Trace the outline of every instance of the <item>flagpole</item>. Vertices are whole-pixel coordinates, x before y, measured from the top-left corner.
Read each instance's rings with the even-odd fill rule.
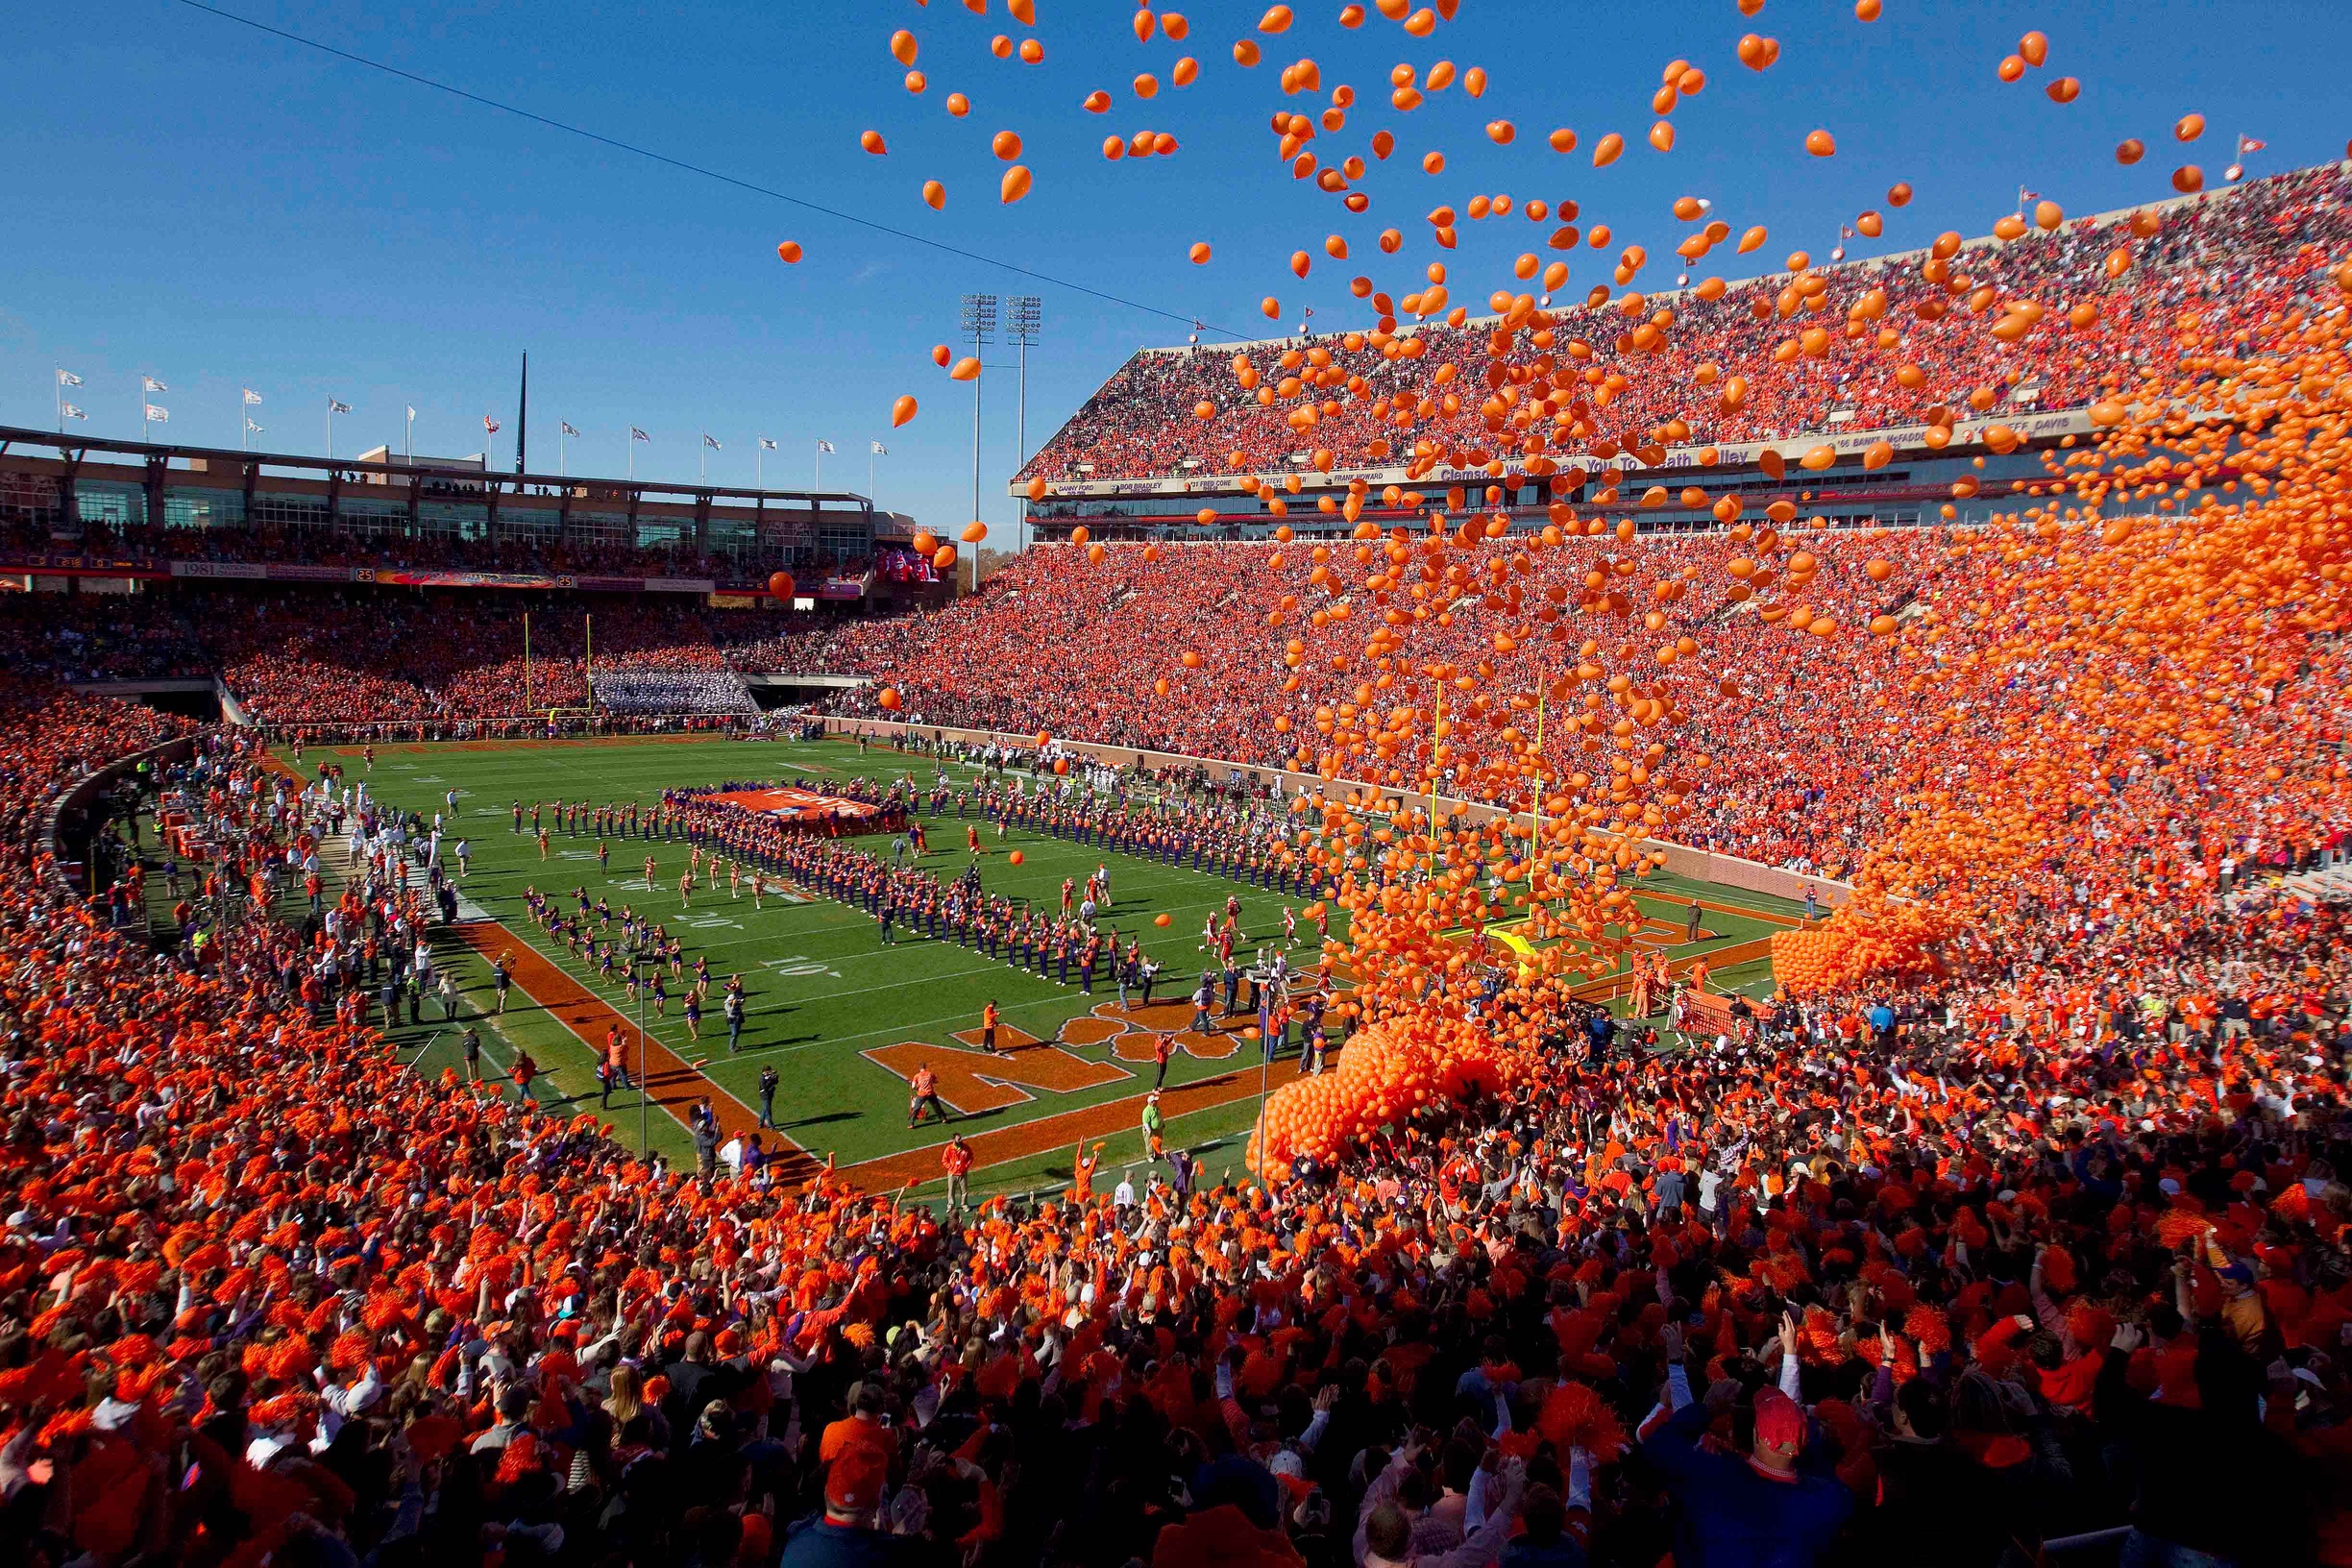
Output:
[[[870,438],[870,478],[868,498],[870,502],[874,499],[875,479],[876,453],[874,450],[875,444]]]
[[[415,415],[412,406],[404,405],[406,412],[404,455],[404,463],[413,464],[413,423]]]
[[[633,483],[634,456],[634,447],[637,443],[635,438],[634,428],[632,427],[626,442],[628,451],[627,477]]]
[[[63,429],[63,409],[62,389],[65,375],[61,364],[53,367],[55,373],[53,379],[53,400],[55,404],[58,432],[61,435]]]
[[[331,422],[333,415],[333,401],[331,396],[325,415],[325,436],[326,455],[331,461],[332,456],[331,429]]]
[[[765,438],[755,434],[755,488],[764,488],[762,453],[765,446]]]
[[[250,422],[244,392],[241,387],[239,406],[240,439],[240,451],[248,450],[248,432],[247,428]]]
[[[559,419],[559,461],[558,466],[559,478],[567,477],[565,465],[565,434],[568,428]]]
[[[823,442],[821,438],[816,445],[815,453],[815,479],[813,487],[817,490],[821,491],[821,459],[824,448]]]
[[[709,448],[709,438],[705,430],[701,441],[698,474],[700,482],[707,482],[707,454]]]

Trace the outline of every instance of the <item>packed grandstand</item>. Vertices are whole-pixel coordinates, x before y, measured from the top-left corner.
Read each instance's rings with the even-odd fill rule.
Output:
[[[1401,462],[1423,442],[1437,453],[1515,448],[1536,402],[1505,395],[1495,373],[1565,360],[1584,388],[1581,436],[1618,436],[1629,451],[1679,423],[1672,446],[1701,448],[1839,429],[1862,432],[1935,424],[1930,412],[1989,393],[1980,414],[2080,408],[2168,355],[2178,312],[2193,309],[2224,332],[2267,322],[2338,263],[2352,229],[2344,164],[2259,179],[2219,192],[2039,228],[2028,221],[2015,237],[1946,235],[1934,254],[1908,253],[1775,273],[1719,290],[1626,292],[1604,306],[1561,308],[1549,344],[1518,339],[1505,355],[1489,356],[1496,317],[1420,322],[1402,329],[1393,309],[1373,329],[1245,344],[1241,357],[1299,355],[1273,375],[1295,374],[1325,415],[1305,443],[1295,429],[1262,414],[1277,389],[1237,382],[1232,347],[1139,351],[1087,402],[1022,470],[1022,479],[1090,481],[1292,470],[1310,448],[1330,453],[1340,470]],[[1987,332],[1982,317],[1995,302],[2047,301],[2091,307],[2089,320],[2018,343]],[[1902,355],[1891,357],[1879,338],[1904,274],[1934,260],[1939,287],[1900,311]],[[1735,407],[1709,399],[1695,414],[1684,389],[1739,374],[1749,393]],[[1573,210],[1530,230],[1529,244],[1573,251],[1580,236]],[[2128,276],[2110,276],[2105,265],[2137,218],[2146,229]],[[1671,331],[1634,336],[1661,309],[1671,312]]]
[[[884,615],[721,605],[723,595],[195,578],[132,569],[152,561],[724,575],[742,561],[666,547],[357,542],[301,529],[112,527],[11,506],[12,593],[0,605],[0,1550],[28,1564],[867,1563],[1572,1568],[1577,1563],[2352,1563],[2351,932],[2330,876],[2348,856],[2346,172],[2331,164],[2119,220],[1678,296],[1654,349],[1617,304],[1493,351],[1491,323],[1286,344],[1317,384],[1261,401],[1223,351],[1138,355],[1018,476],[1034,505],[1096,480],[1252,475],[1523,466],[1537,423],[1582,477],[1527,500],[1324,487],[1318,540],[1264,512],[1240,537],[1080,538],[1023,552],[970,594]],[[1003,746],[1139,748],[1290,772],[1297,856],[1347,915],[1330,954],[1356,977],[1338,1071],[1274,1097],[1241,1169],[950,1210],[811,1172],[796,1185],[646,1165],[602,1126],[407,1072],[319,963],[337,936],[231,899],[202,939],[156,946],[131,918],[143,871],[73,850],[87,812],[138,818],[165,780],[202,803],[210,891],[260,888],[315,829],[271,742],[310,732],[435,738],[551,717],[747,719],[752,676],[821,676],[820,719],[973,732]],[[1595,932],[1665,841],[1852,885],[1847,908],[1776,944],[1780,993],[1672,1053],[1588,1052],[1544,1026],[1571,976],[1556,950],[1471,997],[1460,942],[1510,890]],[[1646,507],[1637,452],[1917,426],[1927,449],[2022,456],[1997,509],[1965,478],[1901,520],[1825,514],[1839,462],[1696,464]],[[438,918],[404,875],[355,901],[349,929],[428,939]],[[217,680],[223,722],[165,716],[109,691]],[[2085,440],[1992,432],[2024,407],[2083,413]],[[1330,392],[1302,465],[1300,429],[1269,406]],[[1750,389],[1689,420],[1686,391],[1739,373]],[[51,592],[84,576],[136,592]]]

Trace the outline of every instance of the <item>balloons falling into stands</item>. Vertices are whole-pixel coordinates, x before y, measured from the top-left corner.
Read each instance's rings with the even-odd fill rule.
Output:
[[[880,706],[886,710],[894,712],[900,710],[903,704],[902,697],[895,688],[885,687],[879,695],[877,699]]]
[[[790,573],[778,570],[768,578],[768,591],[772,596],[780,600],[789,600],[795,596],[796,580]]]
[[[961,533],[961,540],[967,544],[977,545],[987,538],[989,529],[985,523],[975,520],[965,527]]]
[[[1354,252],[1366,269],[1346,286],[1381,325],[1264,345],[1198,361],[1159,431],[1209,477],[1224,473],[1276,527],[1262,599],[1236,608],[1276,629],[1264,650],[1168,624],[1152,640],[1151,696],[1172,707],[1206,690],[1272,710],[1263,736],[1323,792],[1297,797],[1284,852],[1331,893],[1317,912],[1335,922],[1325,956],[1361,979],[1334,1008],[1362,1027],[1337,1073],[1276,1095],[1257,1153],[1270,1170],[1444,1096],[1507,1080],[1642,920],[1637,897],[1679,822],[1723,801],[1707,726],[1766,688],[1729,674],[1753,640],[1865,662],[1922,734],[1986,763],[1881,830],[1834,917],[1774,939],[1780,982],[1801,992],[1930,969],[1945,943],[2119,785],[2040,714],[1978,701],[1987,673],[2128,645],[2137,668],[2192,674],[2091,684],[2068,700],[2076,723],[2144,739],[2152,771],[2182,765],[2150,737],[2221,734],[2231,668],[2266,692],[2273,679],[2227,650],[2264,643],[2256,614],[2326,627],[2351,577],[2342,527],[2306,476],[2344,462],[2343,438],[2308,416],[2312,402],[2350,380],[2340,298],[2352,298],[2352,259],[2314,238],[2289,284],[2329,305],[2282,327],[2230,301],[2168,309],[2153,340],[2178,345],[2176,363],[2112,353],[2101,335],[2161,265],[2169,215],[2151,207],[2103,232],[2087,282],[2061,267],[2029,287],[1961,237],[1901,233],[1914,186],[1899,181],[1842,235],[1900,246],[1868,275],[1789,255],[1783,279],[1742,288],[1756,331],[1720,358],[1693,364],[1706,311],[1734,287],[1699,265],[1717,247],[1760,255],[1771,235],[1736,200],[1672,199],[1681,299],[1648,296],[1645,196],[1600,173],[1582,201],[1457,193],[1446,151],[1399,142],[1450,89],[1484,96],[1485,71],[1414,61],[1387,73],[1387,126],[1350,128],[1357,85],[1324,85],[1322,64],[1283,63],[1269,132],[1288,179],[1363,214],[1371,164],[1420,153],[1432,260],[1401,222],[1365,242],[1321,219],[1255,243],[1227,306],[1285,321],[1283,296]],[[1965,473],[1951,485],[1938,572],[1920,572],[1908,542],[1867,554],[1821,544],[1810,485],[1893,466],[1893,443],[1771,442],[1752,462],[1768,490],[1704,483],[1724,453],[1705,446],[1674,486],[1633,478],[1727,423],[1773,420],[1799,386],[1850,378],[1881,403],[1918,399],[1926,448],[2012,458],[2027,447],[2009,378],[1964,371],[1977,351],[2011,368],[2045,344],[2093,367],[2088,433],[2045,451],[2042,476]],[[1709,77],[1680,59],[1639,86],[1630,134],[1478,120],[1497,160],[1585,153],[1596,171],[1639,155],[1711,158],[1726,130],[1683,110]],[[1020,202],[1073,115],[1113,113],[1114,90],[1093,87],[1051,127],[949,127],[961,152],[999,162],[1001,204]],[[1645,546],[1639,511],[1676,503],[1719,525],[1723,555],[1670,571]],[[1147,180],[1173,135],[1081,120],[1105,158]],[[1231,48],[1237,68],[1256,69],[1270,40],[1315,36],[1321,16],[1264,7]],[[1343,7],[1342,30],[1378,16],[1419,39],[1456,19],[1456,0]],[[1782,45],[1717,19],[1689,48],[1770,73]],[[1781,167],[1834,179],[1838,137],[1792,124],[1771,148]],[[2067,232],[2059,203],[2030,196],[1990,227],[2003,247]],[[1518,215],[1537,226],[1488,263],[1459,261],[1461,226]],[[1217,90],[1189,60],[1125,75],[1136,99]],[[1493,998],[1458,934],[1507,923],[1516,938]],[[2232,387],[2224,439],[2167,429],[2168,409],[2212,406],[2215,383]],[[2007,83],[2051,67],[2052,40],[2029,32],[1994,67]],[[1110,42],[1183,37],[1183,18],[1140,6]],[[915,36],[900,29],[872,66],[919,92]],[[1555,306],[1581,251],[1614,256],[1607,279]],[[2205,120],[2144,118],[2150,140],[2202,146]],[[2183,163],[2150,194],[2203,190],[2202,169]],[[945,573],[958,547],[920,531],[915,551]],[[959,382],[982,366],[939,344],[932,361]],[[1068,471],[1038,466],[1024,488],[1039,502]],[[992,54],[1036,61],[1043,46],[998,37]],[[1313,509],[1321,538],[1294,540],[1290,508]],[[1068,540],[1094,566],[1112,553],[1078,527]],[[1262,113],[1254,83],[1215,107]],[[2052,103],[2075,102],[2081,79],[2046,79]],[[1474,997],[1482,1017],[1522,1020],[1501,1030],[1462,1027]],[[1991,522],[1956,509],[1975,497],[2004,502]],[[1851,0],[1857,24],[1881,20],[1883,0]],[[2115,150],[2126,169],[2147,155],[2137,137]],[[970,117],[969,98],[945,94],[951,123]],[[1184,243],[1192,266],[1212,261],[1207,239]],[[1283,667],[1248,688],[1257,654]]]

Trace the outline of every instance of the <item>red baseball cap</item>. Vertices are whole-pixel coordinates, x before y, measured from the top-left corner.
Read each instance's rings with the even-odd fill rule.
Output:
[[[863,1443],[849,1446],[834,1460],[827,1477],[825,1494],[828,1507],[841,1513],[861,1513],[878,1507],[888,1473],[888,1460],[876,1448]]]
[[[1798,1402],[1776,1386],[1757,1391],[1754,1400],[1755,1440],[1758,1445],[1779,1454],[1792,1456],[1802,1448],[1806,1417]]]

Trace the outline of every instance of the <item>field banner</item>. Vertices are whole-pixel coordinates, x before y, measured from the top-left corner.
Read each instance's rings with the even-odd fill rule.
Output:
[[[504,589],[568,589],[576,585],[569,576],[418,569],[373,568],[373,580],[382,586],[500,588]]]
[[[260,563],[175,560],[169,563],[170,576],[196,579],[219,579],[262,580],[268,576],[268,568]]]
[[[772,816],[794,822],[820,822],[833,819],[863,821],[878,816],[879,808],[875,804],[828,796],[796,788],[787,787],[716,794],[706,798],[732,804],[754,813]]]

